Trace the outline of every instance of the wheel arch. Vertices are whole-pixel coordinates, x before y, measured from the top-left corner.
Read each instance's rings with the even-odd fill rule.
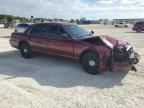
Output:
[[[19,41],[18,48],[20,48],[20,45],[23,43],[27,43],[27,44],[29,43],[23,40],[21,41]]]

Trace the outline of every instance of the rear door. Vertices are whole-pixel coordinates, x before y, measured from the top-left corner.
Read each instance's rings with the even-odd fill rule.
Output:
[[[70,57],[70,58],[74,56],[73,53],[74,55],[73,50],[73,40],[70,38],[68,33],[63,29],[62,25],[54,24],[50,24],[48,27],[48,32],[49,44],[48,48],[49,47],[48,49],[54,54],[63,56]]]
[[[47,25],[45,24],[37,24],[39,25],[35,25],[34,28],[33,26],[30,32],[29,33],[29,41],[30,45],[32,48],[32,50],[43,52],[46,52],[47,54],[48,49],[47,51],[48,46],[46,45],[49,45],[48,32]]]

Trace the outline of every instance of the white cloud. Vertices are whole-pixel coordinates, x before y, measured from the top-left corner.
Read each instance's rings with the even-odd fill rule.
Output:
[[[83,16],[85,16],[91,19],[98,18],[109,18],[128,17],[144,17],[144,13],[141,12],[144,11],[144,1],[142,0],[97,0],[99,1],[94,0],[90,1],[91,0],[71,0],[73,1],[65,0],[22,0],[1,0],[0,5],[0,13],[5,13],[24,16],[29,16],[33,15],[37,17],[53,17],[55,11],[56,17],[65,18],[79,18]],[[91,2],[90,4],[87,2]]]

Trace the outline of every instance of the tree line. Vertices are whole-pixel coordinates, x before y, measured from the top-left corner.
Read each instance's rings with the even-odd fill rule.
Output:
[[[1,24],[3,22],[12,22],[14,20],[24,21],[28,21],[28,19],[24,17],[15,16],[2,14],[0,16],[0,20]]]
[[[56,21],[65,22],[65,21],[68,22],[80,24],[90,24],[88,23],[95,24],[99,24],[103,21],[107,21],[102,19],[96,20],[87,20],[85,19],[87,18],[83,17],[79,19],[73,19],[67,20],[55,18],[56,19],[48,18],[35,18],[32,16],[30,16],[30,18],[23,17],[10,15],[2,14],[0,14],[0,23],[12,23],[16,21],[17,20],[21,23],[29,23],[33,22],[31,23],[45,22],[45,21],[52,22],[58,22]]]

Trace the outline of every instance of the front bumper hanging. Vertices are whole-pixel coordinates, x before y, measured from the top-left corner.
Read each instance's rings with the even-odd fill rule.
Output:
[[[128,62],[128,63],[131,67],[132,72],[133,71],[137,71],[136,67],[134,65],[138,63],[140,59],[140,58],[139,54],[134,51],[132,46],[129,44],[128,44],[124,46],[120,45],[115,46],[113,52],[113,58],[115,62],[119,62],[120,63],[124,62]]]

